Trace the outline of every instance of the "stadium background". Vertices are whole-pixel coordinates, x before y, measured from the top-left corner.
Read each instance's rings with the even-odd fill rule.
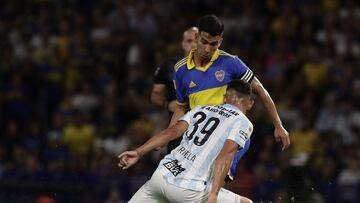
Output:
[[[360,7],[358,1],[322,0],[259,0],[225,1],[207,0],[150,0],[146,1],[114,0],[3,0],[0,6],[0,202],[35,202],[39,203],[64,202],[125,202],[148,179],[161,156],[161,152],[151,154],[130,170],[122,171],[117,168],[116,156],[119,152],[140,144],[167,124],[166,111],[155,107],[149,102],[153,70],[167,57],[182,53],[179,43],[183,29],[196,25],[196,19],[204,14],[215,13],[224,20],[226,28],[222,49],[230,53],[239,55],[260,79],[273,97],[285,126],[290,133],[292,144],[291,149],[281,152],[279,145],[274,142],[272,125],[261,104],[257,103],[250,115],[255,127],[250,150],[240,165],[236,180],[228,186],[234,191],[251,198],[256,202],[297,203],[356,203],[360,202],[360,51]]]

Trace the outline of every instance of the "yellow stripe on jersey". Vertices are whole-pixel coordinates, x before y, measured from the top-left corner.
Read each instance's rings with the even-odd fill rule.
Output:
[[[185,64],[186,64],[187,60],[188,57],[186,57],[182,59],[176,63],[174,67],[175,71],[176,72],[179,68]]]
[[[223,104],[223,98],[226,92],[227,85],[225,85],[220,87],[208,89],[194,93],[189,95],[190,107],[190,109],[192,109],[197,106],[200,105],[216,105]]]
[[[184,106],[188,104],[188,102],[183,103],[176,101],[177,104],[181,106]]]

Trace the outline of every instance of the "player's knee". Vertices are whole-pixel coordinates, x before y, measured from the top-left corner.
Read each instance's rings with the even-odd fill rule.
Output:
[[[253,201],[245,197],[241,197],[240,200],[240,202],[238,203],[253,203]]]

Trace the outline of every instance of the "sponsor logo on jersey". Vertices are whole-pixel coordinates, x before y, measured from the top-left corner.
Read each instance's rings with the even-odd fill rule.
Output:
[[[221,70],[217,71],[216,70],[215,75],[216,79],[221,82],[224,80],[225,76],[225,71]]]
[[[189,88],[195,87],[196,85],[192,80],[189,84]]]
[[[249,136],[248,137],[248,133],[247,133],[242,130],[239,131],[240,135],[240,138],[244,140],[245,142],[247,140]]]
[[[176,176],[182,172],[185,171],[185,168],[181,168],[183,167],[178,163],[178,160],[174,159],[176,160],[173,160],[169,162],[164,163],[163,165],[175,176]]]

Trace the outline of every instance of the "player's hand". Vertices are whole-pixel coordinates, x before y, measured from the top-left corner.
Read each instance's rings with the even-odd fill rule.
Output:
[[[118,156],[119,160],[118,167],[122,168],[124,170],[130,167],[136,163],[137,163],[140,157],[137,151],[126,151],[124,152]]]
[[[176,100],[171,101],[168,105],[168,111],[173,112],[174,112],[177,105],[176,102]]]
[[[217,195],[212,193],[210,193],[208,198],[208,202],[206,203],[217,203]]]
[[[277,142],[282,142],[282,150],[283,150],[287,149],[290,145],[290,141],[289,134],[283,126],[282,125],[278,127],[275,127],[274,134],[274,136]]]

